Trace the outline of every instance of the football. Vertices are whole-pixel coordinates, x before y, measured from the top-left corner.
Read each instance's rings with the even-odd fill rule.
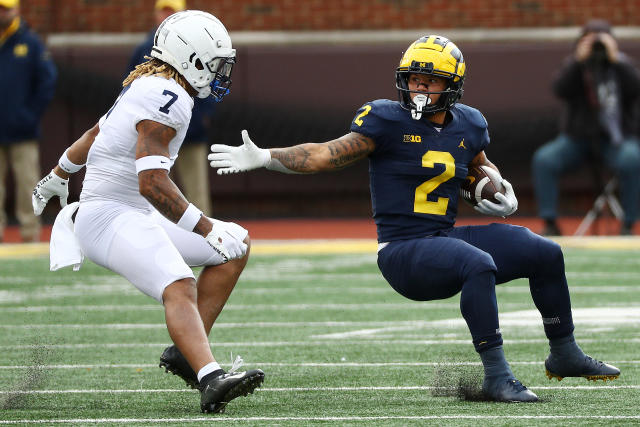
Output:
[[[460,195],[462,199],[474,206],[477,205],[480,200],[485,199],[495,203],[501,203],[494,197],[497,192],[504,194],[506,190],[501,182],[502,178],[497,171],[487,166],[470,166],[467,176],[460,189]]]

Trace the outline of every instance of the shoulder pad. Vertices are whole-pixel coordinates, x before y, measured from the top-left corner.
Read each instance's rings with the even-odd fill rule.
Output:
[[[371,107],[371,113],[383,119],[393,121],[404,120],[406,119],[405,115],[409,112],[403,108],[399,102],[386,99],[379,99],[368,103]]]
[[[478,109],[459,103],[454,105],[453,109],[457,110],[459,114],[463,117],[472,125],[485,130],[488,126],[487,120]]]
[[[194,102],[192,97],[175,81],[158,77],[149,76],[136,79],[131,85],[130,94],[131,104],[136,106],[138,113],[138,119],[150,119],[174,128],[178,129],[183,126],[188,126],[191,116],[191,111]]]

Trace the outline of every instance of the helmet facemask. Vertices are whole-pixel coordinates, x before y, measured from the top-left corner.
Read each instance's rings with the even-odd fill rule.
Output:
[[[206,98],[209,96],[213,96],[216,102],[220,102],[230,91],[231,82],[231,73],[233,66],[235,63],[235,58],[218,57],[210,61],[205,65],[213,77],[211,83],[206,87],[199,89],[195,89],[199,91],[198,98]]]
[[[396,88],[398,91],[400,102],[404,108],[412,111],[412,115],[417,121],[422,114],[431,114],[436,112],[449,110],[463,95],[463,77],[456,83],[453,76],[444,76],[439,73],[429,72],[417,70],[410,67],[408,71],[396,70]],[[447,82],[447,87],[441,91],[427,91],[410,90],[408,82],[410,74],[420,74],[437,76],[446,78]],[[432,103],[432,95],[440,95],[436,103]],[[419,98],[422,94],[427,102],[421,103]],[[419,95],[415,98],[419,103],[414,102],[413,93]]]

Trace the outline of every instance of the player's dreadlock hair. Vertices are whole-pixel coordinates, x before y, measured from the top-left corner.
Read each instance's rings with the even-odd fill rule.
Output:
[[[140,77],[150,76],[154,75],[170,79],[172,78],[189,93],[191,87],[182,75],[170,65],[156,58],[145,56],[146,61],[136,66],[134,70],[132,70],[122,83],[123,87],[130,85],[134,80]]]

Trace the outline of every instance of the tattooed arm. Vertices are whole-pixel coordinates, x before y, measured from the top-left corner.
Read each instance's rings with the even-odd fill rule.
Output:
[[[297,173],[311,173],[342,169],[368,156],[375,148],[375,142],[370,138],[358,133],[352,132],[337,139],[322,143],[307,143],[285,148],[279,148],[269,149],[272,161],[277,161],[285,168]]]
[[[141,171],[138,175],[139,191],[160,213],[173,222],[178,222],[188,207],[189,203],[173,181],[169,178],[168,171],[163,169],[150,169]],[[136,160],[149,156],[163,156],[169,158],[168,144],[176,135],[175,129],[157,122],[149,120],[142,120],[137,124],[138,138],[136,148]],[[193,231],[206,237],[212,228],[212,224],[203,214]]]
[[[352,132],[337,139],[322,143],[307,143],[285,148],[262,149],[257,147],[248,136],[247,131],[242,131],[243,145],[238,147],[219,144],[215,144],[211,146],[212,153],[208,156],[211,166],[218,169],[217,174],[237,173],[263,167],[285,173],[311,173],[342,169],[366,157],[375,150],[375,144],[372,139],[356,132]]]

